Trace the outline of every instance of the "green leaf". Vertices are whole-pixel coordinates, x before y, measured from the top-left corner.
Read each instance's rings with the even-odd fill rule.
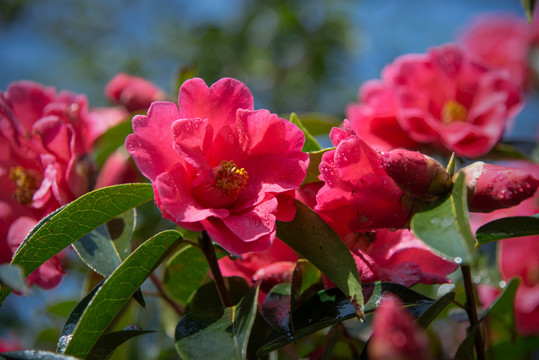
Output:
[[[276,331],[270,336],[268,341],[264,346],[260,348],[257,354],[260,356],[284,346],[290,343],[292,339],[298,339],[302,337],[356,316],[356,311],[353,305],[343,293],[337,288],[330,288],[332,289],[322,290],[302,303],[298,308],[293,311],[292,316],[291,328],[295,331],[289,336],[283,336],[282,332]],[[383,296],[387,293],[391,293],[397,296],[404,305],[412,306],[419,305],[421,310],[434,303],[434,300],[399,284],[383,282],[363,284],[363,289],[367,298],[369,299],[365,305],[365,313],[373,312],[381,302]],[[279,319],[279,323],[284,324],[287,319]],[[416,312],[412,312],[416,315],[421,315]],[[287,316],[283,311],[282,316]]]
[[[138,113],[134,113],[127,116],[126,120],[107,130],[98,140],[94,149],[95,160],[98,166],[101,167],[109,156],[120,147],[124,145],[125,139],[129,134],[133,133],[131,118]]]
[[[318,177],[320,175],[319,166],[322,159],[323,154],[329,150],[333,150],[336,148],[332,148],[327,148],[322,150],[310,152],[308,153],[309,157],[309,163],[305,178],[302,185],[310,183],[322,182]]]
[[[474,259],[476,252],[474,247],[476,242],[470,227],[469,220],[467,202],[467,189],[465,183],[465,176],[463,172],[457,173],[452,192],[434,203],[430,204],[413,216],[411,226],[414,234],[426,244],[440,254],[458,263],[469,264]]]
[[[451,304],[455,298],[455,292],[448,292],[437,300],[431,305],[416,319],[416,323],[422,327],[427,328],[430,324],[447,306]]]
[[[529,22],[532,23],[535,4],[536,1],[534,0],[521,0],[522,4]]]
[[[498,341],[493,345],[491,349],[487,347],[487,359],[502,360],[510,359],[513,360],[524,360],[535,359],[529,354],[539,349],[539,336],[529,336],[527,337],[519,336],[514,339],[503,341]]]
[[[121,331],[117,331],[105,334],[101,336],[90,352],[85,358],[85,360],[98,360],[107,359],[114,351],[118,347],[131,338],[150,333],[154,331],[142,330],[123,330]]]
[[[4,264],[0,264],[0,283],[12,289],[24,294],[28,293],[29,289],[25,279],[24,272],[20,266],[16,265],[11,265],[6,263]]]
[[[317,151],[321,150],[322,148],[318,142],[310,133],[300,120],[296,115],[297,114],[293,113],[290,116],[290,122],[291,122],[298,126],[303,132],[305,136],[305,142],[302,151],[306,152]]]
[[[311,208],[296,199],[295,204],[297,209],[294,220],[290,222],[277,221],[277,236],[289,246],[307,259],[323,273],[347,295],[354,305],[358,316],[363,317],[364,302],[362,292],[361,283],[356,265],[350,251],[331,227],[326,223]]]
[[[153,199],[153,190],[151,184],[124,184],[99,189],[86,194],[54,212],[38,223],[28,235],[19,247],[13,258],[11,264],[22,266],[26,277],[49,259],[66,247],[92,230],[115,218],[130,209],[145,203]],[[12,289],[0,285],[0,305],[5,299]]]
[[[224,359],[228,360],[235,359],[239,360],[246,359],[247,347],[250,333],[256,314],[257,309],[258,287],[254,287],[249,291],[238,305],[215,312],[193,312],[182,317],[178,323],[175,334],[175,344],[179,355],[185,360],[200,359]]]
[[[303,124],[313,136],[325,135],[329,133],[333,127],[337,127],[342,123],[342,119],[332,115],[320,113],[310,112],[300,113],[299,112],[298,116],[301,120]]]
[[[132,235],[135,227],[135,209],[131,209],[116,218],[92,231],[73,243],[72,246],[84,263],[94,271],[105,277],[111,274],[131,252]],[[112,229],[113,238],[108,228]]]
[[[532,216],[524,216],[508,217],[492,221],[478,228],[476,232],[476,239],[480,245],[484,244],[488,242],[517,237],[539,235],[539,213]]]
[[[77,360],[78,358],[61,354],[46,351],[38,350],[24,350],[20,351],[5,352],[0,354],[3,358],[10,360]]]
[[[513,278],[506,286],[502,292],[482,315],[480,320],[483,320],[485,316],[488,316],[490,321],[498,324],[498,327],[505,327],[510,330],[514,329],[514,314],[513,310],[514,298],[520,282],[519,278]]]
[[[205,311],[209,309],[218,309],[222,308],[222,305],[217,288],[214,281],[211,281],[199,287],[195,293],[191,298],[187,307],[186,306],[186,311],[192,311],[196,312],[201,311]],[[250,288],[245,279],[238,277],[224,277],[225,284],[229,291],[232,303],[237,304],[243,298]]]
[[[72,311],[76,306],[79,303],[75,300],[67,300],[52,305],[47,308],[46,312],[57,316],[61,318],[67,318]]]
[[[454,360],[474,360],[475,358],[474,353],[474,349],[475,339],[477,335],[478,327],[474,327],[459,346],[455,355]]]
[[[188,245],[182,248],[173,256],[168,260],[165,269],[163,285],[168,294],[184,305],[188,303],[199,287],[203,285],[208,280],[209,266],[202,251],[196,247]]]
[[[276,331],[282,336],[286,337],[292,342],[294,342],[293,328],[291,329],[290,313],[291,313],[291,283],[282,283],[275,286],[267,295],[263,303],[260,307],[260,312],[265,321]]]
[[[86,357],[101,335],[110,323],[144,281],[179,242],[183,238],[180,232],[173,230],[166,230],[149,239],[138,247],[104,282],[91,301],[80,318],[74,331],[72,337],[65,350],[66,354],[82,357]]]

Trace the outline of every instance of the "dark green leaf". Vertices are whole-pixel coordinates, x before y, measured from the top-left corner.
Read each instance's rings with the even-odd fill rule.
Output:
[[[319,167],[322,157],[324,153],[330,150],[334,150],[336,148],[328,148],[318,151],[310,152],[308,153],[309,157],[309,163],[307,171],[306,176],[302,184],[302,185],[310,183],[322,182],[318,177],[320,173],[319,171]]]
[[[511,330],[514,328],[514,314],[513,310],[514,298],[520,282],[518,278],[513,278],[506,286],[503,291],[482,315],[481,320],[488,315],[492,322],[497,323],[499,327],[505,327]]]
[[[115,349],[131,338],[153,332],[154,331],[140,330],[125,330],[121,331],[117,331],[105,334],[101,336],[90,352],[85,358],[85,360],[100,360],[107,359],[108,356],[112,354]]]
[[[267,295],[263,303],[260,308],[260,312],[262,316],[270,326],[278,332],[282,336],[288,337],[292,343],[295,340],[290,326],[291,296],[291,283],[283,283],[275,286]]]
[[[211,309],[222,308],[222,304],[214,281],[207,282],[199,288],[191,298],[186,310],[187,311],[204,311]],[[237,304],[244,296],[248,292],[250,288],[245,279],[238,277],[227,277],[223,279],[229,291],[232,303]]]
[[[20,351],[5,352],[0,354],[3,358],[10,360],[77,360],[78,358],[61,354],[46,351],[38,350],[24,350]]]
[[[332,228],[326,223],[311,208],[296,199],[296,214],[294,220],[290,222],[277,221],[277,236],[284,242],[307,259],[323,273],[350,298],[354,305],[358,316],[362,317],[364,304],[360,280],[356,264],[349,250]]]
[[[534,0],[521,0],[522,4],[529,22],[532,23],[535,4],[536,1]]]
[[[72,311],[74,309],[78,302],[75,300],[66,300],[68,301],[63,301],[52,305],[47,308],[46,311],[51,314],[53,314],[62,318],[67,318]]]
[[[15,254],[11,263],[22,267],[26,277],[42,264],[66,247],[92,230],[115,218],[130,209],[136,207],[153,199],[153,190],[151,184],[124,184],[99,189],[86,194],[58,210],[48,217],[38,223],[25,239]],[[1,285],[0,290],[0,305],[12,290]]]
[[[430,324],[447,306],[451,304],[455,298],[455,292],[449,292],[444,295],[437,300],[424,311],[415,321],[423,328],[427,328]]]
[[[193,246],[185,246],[179,250],[176,254],[169,259],[165,267],[164,280],[163,284],[166,291],[179,302],[184,305],[188,303],[196,291],[208,278],[209,266],[202,251],[198,248]]]
[[[320,145],[317,140],[313,137],[307,129],[296,115],[295,113],[292,113],[290,117],[290,122],[291,122],[298,126],[303,132],[305,136],[305,142],[302,151],[306,152],[317,151],[321,150],[322,149]]]
[[[494,344],[491,349],[487,347],[487,358],[497,360],[505,360],[509,359],[514,360],[525,360],[536,359],[529,354],[539,349],[539,336],[532,336],[524,337],[520,336],[513,339],[503,341],[499,341]],[[492,353],[488,353],[490,349]]]
[[[120,147],[124,145],[125,139],[129,134],[133,133],[132,125],[131,120],[135,114],[130,114],[126,119],[117,125],[107,130],[98,140],[94,149],[94,153],[97,165],[101,167],[109,156],[116,150]]]
[[[0,264],[0,283],[8,287],[21,293],[26,294],[29,289],[25,279],[24,272],[20,266],[16,265],[11,265],[6,263],[4,264]]]
[[[81,317],[98,290],[100,289],[104,281],[102,281],[91,290],[73,309],[68,318],[62,330],[60,338],[59,338],[56,351],[63,354],[71,339],[77,325]]]
[[[149,239],[138,247],[104,282],[91,301],[80,318],[70,340],[64,353],[80,357],[86,357],[103,332],[129,299],[145,280],[179,242],[182,238],[181,233],[173,230],[166,230]]]
[[[539,235],[539,213],[532,216],[524,216],[508,217],[492,221],[480,227],[476,232],[476,238],[479,244],[481,245],[488,242],[517,237]]]
[[[303,124],[313,136],[324,135],[329,134],[332,128],[339,126],[343,119],[328,114],[318,113],[312,113],[299,113],[298,116],[301,120]]]
[[[474,327],[470,333],[466,337],[460,345],[457,350],[454,360],[475,360],[474,352],[474,348],[475,340],[478,331],[478,327]]]
[[[434,203],[429,205],[413,216],[411,226],[414,234],[426,244],[436,251],[458,263],[470,264],[476,253],[475,248],[475,239],[471,231],[469,220],[467,204],[467,196],[464,173],[460,172],[457,175],[452,192]]]
[[[510,144],[504,143],[499,143],[483,158],[491,160],[490,159],[499,161],[505,159],[512,160],[510,159],[517,160],[530,160],[530,158],[522,151],[518,148]]]
[[[248,292],[239,305],[224,309],[220,312],[207,313],[201,312],[190,313],[181,318],[177,326],[175,336],[175,345],[180,356],[185,360],[198,359],[224,359],[228,360],[235,359],[239,360],[246,359],[247,347],[250,333],[256,314],[257,309],[258,287],[254,287]]]

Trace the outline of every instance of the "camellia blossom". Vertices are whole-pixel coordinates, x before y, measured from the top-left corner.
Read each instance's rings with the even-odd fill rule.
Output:
[[[321,180],[325,183],[316,196],[317,204],[314,209],[344,240],[349,233],[362,232],[384,228],[400,229],[406,226],[409,219],[414,202],[411,198],[404,194],[382,167],[379,153],[370,147],[351,130],[349,124],[346,119],[342,128],[332,128],[330,138],[336,149],[325,152],[319,167]]]
[[[309,156],[301,151],[305,139],[302,131],[295,125],[265,110],[253,110],[253,98],[248,88],[239,81],[229,78],[221,79],[209,88],[201,79],[195,78],[187,81],[180,88],[178,106],[169,102],[153,102],[146,116],[134,116],[133,121],[134,134],[129,135],[126,140],[126,147],[133,157],[139,169],[152,183],[155,195],[155,201],[163,216],[192,231],[206,231],[213,240],[234,254],[266,250],[275,238],[276,220],[291,221],[295,213],[294,193],[305,177]]]
[[[163,100],[167,99],[166,93],[153,83],[141,77],[133,76],[123,73],[119,73],[112,79],[108,83],[105,88],[105,94],[110,101],[124,106],[129,112],[140,110],[146,110],[153,101]]]
[[[522,97],[518,87],[512,82],[508,72],[503,69],[489,68],[468,55],[456,45],[446,45],[441,47],[431,49],[427,54],[413,54],[401,56],[383,70],[382,80],[369,82],[360,89],[360,103],[350,105],[347,109],[347,115],[355,132],[372,146],[384,151],[400,147],[411,149],[421,149],[427,146],[443,153],[455,152],[460,157],[475,158],[488,153],[501,138],[505,130],[522,107]]]
[[[2,251],[1,262],[9,262],[12,255],[31,228],[44,216],[61,206],[75,199],[93,188],[92,180],[95,175],[95,168],[87,156],[97,138],[110,126],[121,119],[106,111],[93,112],[89,110],[86,97],[66,91],[57,92],[54,88],[28,81],[21,81],[10,84],[5,92],[0,92],[0,184],[4,190],[0,195],[0,240]],[[63,273],[58,257],[54,257],[26,278],[30,284],[34,283],[44,288],[52,288],[58,284]]]
[[[372,324],[373,332],[369,341],[368,351],[369,359],[380,360],[424,360],[433,359],[429,344],[428,338],[424,332],[414,321],[412,315],[403,308],[399,300],[395,298],[386,296],[383,300],[381,306],[375,311]]]

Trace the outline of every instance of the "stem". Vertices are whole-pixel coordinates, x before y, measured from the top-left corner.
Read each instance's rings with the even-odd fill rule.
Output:
[[[180,317],[183,315],[184,310],[181,305],[176,302],[169,297],[165,292],[164,290],[161,282],[157,275],[153,273],[151,273],[149,277],[152,282],[156,288],[157,291],[161,298],[171,306]]]
[[[466,309],[470,323],[472,329],[480,326],[478,318],[474,292],[474,287],[471,276],[471,270],[469,265],[461,265],[461,269],[463,277],[465,289],[466,299],[466,304],[465,302]],[[475,340],[475,345],[477,357],[478,360],[485,360],[485,356],[483,340],[480,327],[478,330]]]
[[[224,307],[229,307],[233,306],[228,290],[225,285],[223,277],[220,270],[214,248],[211,240],[206,231],[202,231],[202,236],[198,239],[202,250],[210,267],[210,269],[217,287],[218,293],[221,301]]]

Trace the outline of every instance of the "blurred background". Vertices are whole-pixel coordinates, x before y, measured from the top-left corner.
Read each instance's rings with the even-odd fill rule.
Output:
[[[508,12],[525,17],[519,0],[456,0],[452,1],[402,0],[369,1],[337,0],[211,0],[185,1],[99,0],[87,1],[65,0],[0,0],[0,90],[4,90],[11,81],[26,79],[87,95],[92,107],[108,105],[103,92],[106,83],[118,72],[126,72],[152,81],[176,97],[179,74],[196,74],[210,84],[222,77],[229,76],[244,81],[254,94],[255,108],[266,108],[275,113],[316,111],[332,115],[342,121],[346,104],[357,100],[358,87],[366,80],[378,78],[383,67],[402,54],[424,52],[430,47],[454,41],[464,26],[479,14],[487,12]],[[59,288],[48,292],[33,288],[32,297],[10,296],[0,311],[0,337],[8,336],[7,328],[27,348],[54,349],[56,340],[70,310],[80,298],[84,269],[78,274],[70,269]],[[535,140],[539,104],[537,93],[532,93],[510,136],[515,139]],[[138,348],[145,348],[140,358],[177,358],[172,342],[161,343],[158,337],[146,336],[138,340]],[[146,319],[135,321],[155,330],[159,322],[152,312],[155,306],[149,296]],[[74,261],[73,267],[81,267],[80,261]],[[133,354],[124,354],[124,358],[135,358]],[[125,316],[135,312],[127,308]]]

